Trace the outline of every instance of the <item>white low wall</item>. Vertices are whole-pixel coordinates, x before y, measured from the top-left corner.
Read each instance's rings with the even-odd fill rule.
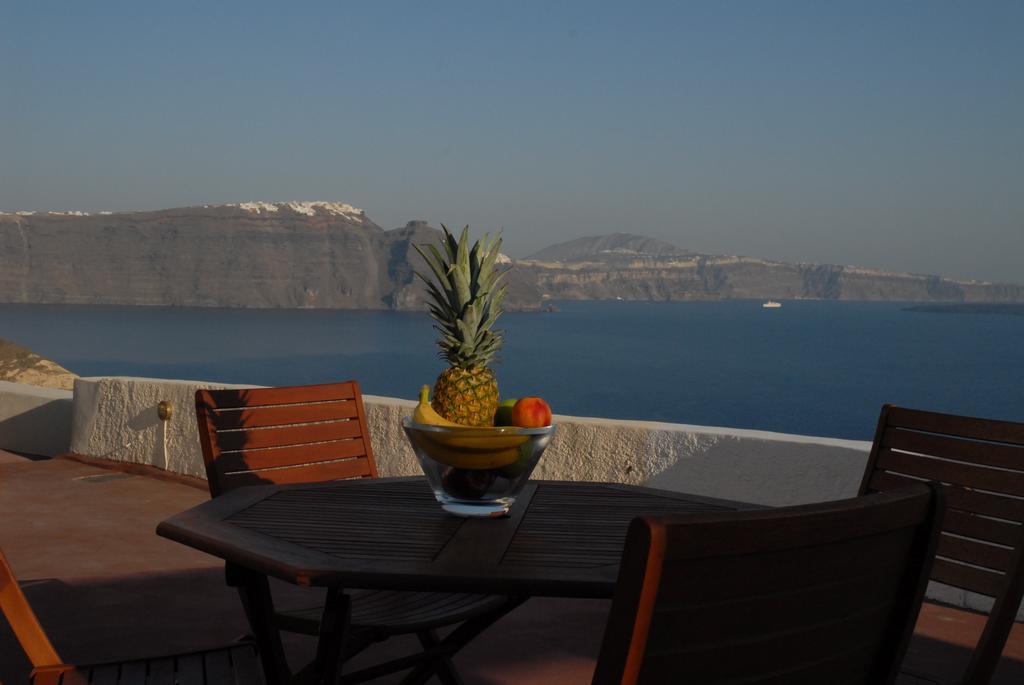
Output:
[[[204,382],[120,377],[75,378],[70,451],[77,454],[111,460],[150,465],[175,473],[206,478],[196,425],[194,393],[198,388],[229,387],[247,387]],[[157,404],[166,400],[172,404],[171,420],[161,421],[157,413]]]
[[[664,423],[597,419],[556,415],[557,431],[534,474],[537,478],[604,481],[637,484],[773,506],[831,500],[855,495],[870,444],[863,442]],[[206,382],[114,377],[76,378],[70,451],[83,455],[150,465],[182,474],[205,477],[194,412],[194,393],[198,388],[251,386],[228,386]],[[377,466],[382,476],[412,475],[421,473],[400,423],[412,411],[414,401],[366,395],[364,399]],[[169,401],[174,409],[170,421],[159,420],[156,407],[160,401]]]
[[[555,415],[556,433],[533,475],[540,479],[586,480],[627,483],[772,506],[802,504],[856,496],[871,443],[745,430],[650,422],[600,419]],[[151,465],[182,474],[205,477],[194,411],[194,393],[198,388],[255,386],[229,386],[208,382],[116,377],[75,379],[70,451],[83,455]],[[421,472],[401,427],[401,418],[412,413],[414,401],[366,395],[364,399],[376,462],[381,476],[415,475]],[[954,605],[987,610],[992,601],[970,593],[933,584],[928,595]],[[169,421],[161,421],[156,414],[159,401],[171,401],[174,413]],[[1017,619],[1024,620],[1024,608]]]
[[[72,391],[0,381],[0,449],[34,455],[51,456],[67,452],[69,448],[72,407]]]

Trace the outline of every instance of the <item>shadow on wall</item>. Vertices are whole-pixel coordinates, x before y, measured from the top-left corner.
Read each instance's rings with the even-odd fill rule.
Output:
[[[168,470],[167,447],[167,421],[160,420],[154,408],[146,407],[127,420],[123,425],[128,431],[111,432],[110,438],[111,444],[104,445],[103,450],[98,453],[91,452],[83,456],[148,465],[164,470]],[[132,449],[149,444],[148,453],[136,453],[133,459]],[[152,431],[152,435],[147,435],[147,431]],[[126,453],[129,457],[125,458]]]
[[[650,478],[647,486],[773,506],[787,506],[855,497],[867,462],[868,446],[863,449],[829,447],[826,455],[822,445],[783,441],[744,439],[722,436],[704,447],[699,453],[681,458]]]
[[[140,433],[152,429],[156,432],[152,444],[151,455],[147,463],[167,471],[168,466],[167,453],[167,422],[162,420],[158,417],[156,409],[148,407],[130,418],[126,426],[136,433]]]
[[[70,430],[72,409],[71,402],[60,400],[55,400],[0,419],[0,449],[51,457],[70,451]]]

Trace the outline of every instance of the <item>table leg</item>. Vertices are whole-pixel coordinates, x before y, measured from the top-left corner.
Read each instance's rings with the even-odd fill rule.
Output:
[[[424,685],[434,674],[444,683],[458,684],[460,680],[450,660],[453,655],[489,626],[527,600],[527,597],[510,596],[505,603],[487,613],[479,615],[465,621],[452,631],[442,640],[436,642],[436,637],[420,635],[420,639],[427,651],[433,654],[432,658],[424,659],[402,679],[401,685]]]
[[[349,596],[345,594],[342,588],[330,587],[328,589],[321,621],[316,656],[316,667],[319,677],[319,681],[325,685],[335,685],[340,675],[343,655],[349,632],[349,625],[351,614],[351,601]]]
[[[464,685],[463,681],[454,667],[450,655],[442,655],[434,662],[435,674],[443,685]],[[420,631],[417,636],[425,650],[429,650],[434,649],[441,645],[441,640],[439,639],[435,630]]]
[[[242,603],[259,650],[267,685],[287,685],[292,678],[285,656],[280,634],[274,620],[275,613],[267,577],[233,565],[227,565],[226,572],[228,584],[237,587]]]

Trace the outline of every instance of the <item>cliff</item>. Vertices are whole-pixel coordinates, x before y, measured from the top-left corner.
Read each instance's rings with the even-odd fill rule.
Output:
[[[359,210],[343,205],[313,207],[308,215],[291,205],[246,205],[205,207],[98,215],[41,214],[0,216],[0,298],[9,302],[250,307],[338,307],[361,308],[380,306],[387,279],[375,249],[385,233]]]
[[[748,257],[702,255],[638,236],[616,234],[597,238],[584,238],[547,248],[516,263],[516,269],[536,285],[547,299],[699,300],[735,298],[774,299],[824,299],[878,301],[968,302],[1024,302],[1024,287],[1019,285],[953,280],[934,275],[895,273],[849,266],[778,262]]]
[[[92,214],[72,213],[30,213],[0,214],[0,302],[39,303],[353,309],[423,309],[423,289],[413,270],[425,268],[411,243],[438,242],[440,232],[422,222],[411,222],[402,228],[386,231],[367,218],[363,211],[346,204],[322,202],[288,202],[204,206],[159,211]],[[514,277],[507,302],[512,309],[539,308],[540,293]]]
[[[413,243],[436,243],[440,232],[423,222],[411,222],[399,229],[384,230],[351,205],[328,202],[258,202],[142,212],[104,213],[0,213],[0,302],[282,308],[369,309],[423,310],[424,289],[413,271],[425,269]],[[845,266],[783,263],[747,257],[704,255],[646,237],[621,233],[580,239],[556,245],[515,263],[508,277],[507,309],[539,309],[544,299],[605,299],[670,300],[737,298],[887,300],[934,302],[1024,302],[1024,288],[1018,285],[955,281],[937,276],[894,273]]]

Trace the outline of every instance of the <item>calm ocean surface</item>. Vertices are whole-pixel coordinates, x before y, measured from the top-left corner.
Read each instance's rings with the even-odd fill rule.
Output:
[[[889,402],[933,410],[1024,421],[1024,316],[910,313],[899,303],[787,301],[781,309],[765,310],[759,301],[653,303],[617,302],[560,302],[556,313],[505,314],[500,322],[507,335],[502,359],[496,366],[503,397],[537,394],[548,400],[556,413],[654,420],[870,440],[881,404]],[[0,337],[22,344],[82,375],[129,375],[272,385],[315,383],[357,378],[366,393],[414,399],[421,384],[431,383],[444,366],[435,354],[434,333],[426,314],[305,310],[260,310],[20,305],[0,305]]]

